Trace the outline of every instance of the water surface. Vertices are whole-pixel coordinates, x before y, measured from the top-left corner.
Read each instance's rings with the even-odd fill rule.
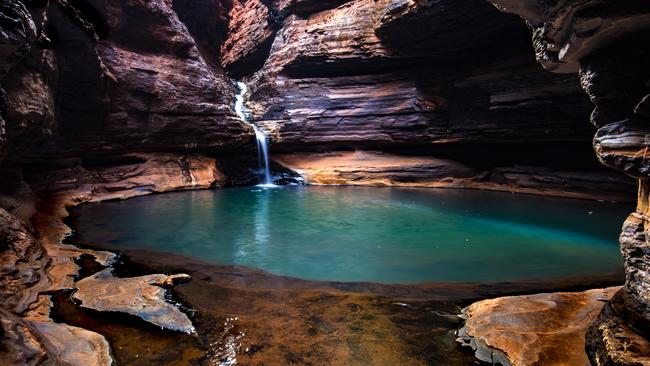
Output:
[[[455,282],[486,282],[602,275],[620,271],[621,263],[617,240],[621,225],[631,207],[607,203],[482,191],[422,189],[339,187],[284,187],[276,190],[246,187],[204,191],[188,191],[80,206],[75,212],[77,229],[82,241],[95,243],[111,248],[137,248],[162,252],[170,252],[219,264],[237,264],[264,270],[275,274],[307,279],[334,281],[368,281],[388,283]]]

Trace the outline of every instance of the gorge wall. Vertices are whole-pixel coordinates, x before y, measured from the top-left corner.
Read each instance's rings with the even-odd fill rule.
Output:
[[[319,169],[345,183],[391,182],[420,185],[447,185],[445,180],[453,180],[452,186],[517,190],[519,186],[543,193],[580,196],[580,185],[586,182],[595,197],[609,196],[620,201],[635,188],[629,179],[603,169],[588,151],[593,128],[583,123],[591,108],[574,75],[554,75],[543,70],[535,61],[529,43],[529,32],[516,16],[502,13],[484,1],[334,0],[330,1],[286,0],[117,1],[113,0],[36,1],[11,0],[2,8],[5,15],[1,83],[3,90],[2,137],[0,147],[5,166],[19,167],[32,164],[83,165],[83,160],[136,152],[196,152],[223,157],[243,150],[254,157],[254,138],[250,127],[240,122],[233,111],[235,89],[231,78],[243,79],[249,84],[248,103],[252,119],[269,134],[274,153],[303,152],[284,161],[298,162],[304,172],[317,169],[306,165],[323,151],[368,150],[362,164],[387,166],[387,160],[415,155],[438,158],[416,169],[395,167],[374,172],[365,169],[351,180],[335,166]],[[450,162],[444,170],[426,167],[439,166],[440,158]],[[312,173],[313,182],[325,181]],[[425,171],[427,179],[417,178]]]
[[[539,51],[550,44],[540,26],[548,15],[524,9],[533,16],[535,50],[530,45],[530,31],[517,16],[500,12],[484,0],[4,0],[0,6],[0,178],[0,246],[2,263],[21,262],[21,267],[1,267],[9,280],[0,284],[6,293],[16,292],[21,304],[2,302],[1,319],[35,313],[48,303],[42,294],[66,287],[47,283],[58,252],[43,250],[36,218],[53,197],[74,197],[74,203],[182,189],[250,183],[256,164],[253,130],[240,121],[233,110],[235,91],[233,79],[242,79],[250,86],[247,98],[252,120],[269,134],[275,160],[308,176],[313,183],[446,186],[495,189],[580,197],[626,200],[635,189],[633,179],[599,165],[590,147],[595,128],[587,123],[593,102],[597,104],[591,120],[599,128],[595,146],[600,160],[642,180],[639,207],[626,223],[623,240],[629,282],[618,303],[646,319],[647,252],[643,247],[648,206],[644,118],[648,119],[647,49],[632,39],[611,49],[594,47],[589,37],[572,36],[577,49]],[[642,3],[603,22],[603,28],[634,30],[626,16],[644,8]],[[547,72],[536,61],[534,52],[547,68],[562,64],[558,71],[576,71],[580,60],[581,74]],[[559,18],[553,21],[560,35],[570,31]],[[558,52],[571,57],[570,68],[558,61]],[[593,24],[588,18],[574,34],[580,35]],[[27,239],[14,246],[16,235]]]
[[[650,96],[650,47],[647,41],[650,37],[650,4],[642,1],[616,2],[594,0],[581,2],[557,1],[524,1],[490,0],[504,11],[519,14],[533,30],[532,42],[535,48],[536,58],[545,68],[558,73],[579,73],[582,86],[595,106],[591,115],[591,123],[598,128],[593,142],[597,157],[603,164],[637,178],[640,185],[637,208],[624,223],[620,240],[627,282],[604,307],[600,315],[587,332],[587,351],[593,365],[637,365],[650,363],[650,247],[646,238],[650,222],[648,215],[648,132]]]
[[[594,128],[583,122],[591,109],[575,75],[554,75],[543,70],[535,61],[529,43],[529,31],[516,17],[504,16],[484,1],[370,1],[321,2],[317,12],[312,12],[308,1],[298,10],[279,2],[244,1],[234,2],[227,40],[221,48],[223,67],[232,75],[243,78],[249,85],[248,102],[254,121],[270,135],[275,158],[286,166],[305,174],[309,182],[344,184],[454,186],[517,190],[521,187],[546,192],[575,192],[571,182],[608,182],[609,188],[591,186],[603,196],[615,197],[617,192],[630,192],[629,181],[604,172],[593,157],[586,155]],[[319,159],[321,152],[335,150],[369,150],[351,159]],[[413,155],[439,158],[406,163]],[[547,169],[550,174],[533,174]]]

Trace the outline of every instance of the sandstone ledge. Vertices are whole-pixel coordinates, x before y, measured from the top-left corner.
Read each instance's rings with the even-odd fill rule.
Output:
[[[302,175],[306,183],[317,185],[348,185],[373,186],[448,188],[466,188],[573,198],[590,199],[619,202],[629,202],[633,200],[633,182],[622,175],[619,179],[606,173],[584,171],[583,172],[555,170],[550,168],[521,166],[498,167],[491,169],[478,169],[454,160],[425,156],[407,156],[375,151],[359,151],[352,151],[322,153],[298,153],[274,155],[273,160]]]
[[[458,342],[471,347],[476,351],[476,357],[483,361],[515,366],[520,365],[532,366],[537,365],[551,366],[556,365],[570,365],[577,366],[590,364],[585,349],[585,334],[589,326],[597,317],[606,302],[620,287],[611,287],[604,289],[596,289],[583,292],[566,292],[504,297],[476,302],[462,310],[462,317],[466,319],[465,325],[459,332]]]

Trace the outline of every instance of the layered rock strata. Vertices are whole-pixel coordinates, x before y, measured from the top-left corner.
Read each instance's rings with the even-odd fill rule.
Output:
[[[313,12],[279,11],[276,3],[253,0],[234,5],[228,47],[222,48],[225,68],[238,77],[243,75],[250,88],[246,97],[253,121],[269,135],[273,151],[281,154],[299,150],[318,153],[339,148],[388,151],[406,162],[411,158],[399,150],[405,148],[426,151],[433,145],[451,145],[463,143],[491,143],[501,150],[511,142],[562,143],[569,144],[592,139],[593,127],[583,123],[591,108],[579,86],[579,79],[574,75],[556,75],[546,72],[535,62],[527,41],[529,33],[516,17],[505,16],[484,1],[350,1]],[[502,188],[522,182],[521,191],[535,191],[535,179],[559,183],[545,193],[576,189],[588,180],[604,178],[603,182],[624,182],[613,173],[604,173],[585,164],[573,175],[554,158],[547,158],[533,179],[524,178],[530,165],[523,161],[479,170],[484,176],[486,170],[502,168],[510,172],[501,175],[521,174],[522,180],[509,180]],[[436,172],[433,164],[424,175],[442,177],[449,172],[448,180],[466,181],[458,185],[486,187],[490,184],[473,184],[462,170],[444,169]],[[362,168],[356,171],[355,182],[383,180],[384,184],[399,184],[398,180],[383,179]],[[466,165],[456,157],[431,154],[431,160],[447,159],[454,166]],[[623,183],[621,196],[631,193],[630,185]],[[333,163],[334,154],[327,159],[332,163],[349,166],[349,160]],[[530,155],[534,153],[512,150],[511,155]],[[347,181],[339,176],[338,183]]]
[[[109,344],[103,336],[87,330],[65,324],[55,323],[50,320],[31,320],[20,318],[7,310],[0,309],[0,328],[4,335],[1,341],[3,352],[0,356],[0,362],[4,365],[25,365],[48,364],[77,365],[111,365],[112,361]]]
[[[3,184],[3,193],[0,197],[0,240],[3,250],[0,254],[0,267],[3,271],[0,282],[2,323],[5,330],[3,341],[11,347],[30,338],[30,359],[46,359],[50,362],[68,362],[73,365],[107,365],[111,363],[108,346],[102,335],[61,324],[53,324],[49,317],[51,293],[62,290],[75,289],[82,290],[78,296],[87,306],[99,309],[136,313],[146,320],[174,330],[191,331],[192,327],[187,317],[173,306],[164,302],[162,286],[171,285],[170,280],[177,277],[161,275],[128,279],[111,278],[100,280],[95,278],[76,280],[80,270],[76,262],[82,254],[91,255],[100,265],[109,266],[114,258],[112,253],[83,249],[63,243],[71,229],[61,221],[67,214],[66,208],[85,202],[97,202],[108,199],[122,199],[151,193],[185,189],[207,188],[222,184],[225,180],[214,159],[198,155],[136,154],[108,161],[94,161],[95,164],[60,166],[24,173],[14,179],[15,185]],[[124,282],[128,282],[132,289],[140,288],[140,303],[135,297],[138,291],[122,293]],[[99,288],[109,294],[123,293],[108,299],[97,298]],[[102,307],[95,306],[88,298],[89,287],[92,300],[103,303]],[[17,358],[6,364],[20,363]],[[79,349],[72,359],[69,353]]]
[[[590,121],[599,128],[594,139],[594,147],[599,160],[604,164],[638,179],[640,185],[636,212],[632,213],[624,224],[620,240],[626,275],[626,284],[606,305],[587,333],[587,350],[594,365],[627,365],[650,364],[650,259],[645,232],[649,226],[648,213],[648,130],[646,126],[650,121],[648,102],[650,98],[650,72],[647,66],[650,60],[650,48],[645,40],[650,38],[650,5],[642,0],[619,3],[596,0],[579,2],[490,0],[502,10],[518,14],[524,18],[533,31],[533,43],[538,61],[548,69],[557,72],[579,72],[582,86],[595,106]]]
[[[631,200],[630,193],[634,187],[631,182],[623,177],[613,177],[605,172],[580,172],[569,170],[552,170],[542,166],[509,166],[486,169],[477,168],[454,160],[424,156],[407,156],[377,151],[355,151],[348,152],[275,154],[273,159],[284,166],[302,175],[308,184],[325,185],[394,186],[411,187],[460,188],[479,189],[578,198],[595,199],[607,201],[627,202]]]
[[[516,19],[501,15],[483,1],[447,2],[366,1],[360,0],[312,14],[291,15],[284,18],[270,49],[268,57],[259,71],[247,78],[250,85],[249,102],[255,122],[270,133],[275,149],[329,145],[384,147],[388,145],[446,143],[464,141],[500,142],[509,141],[573,141],[592,134],[590,127],[581,123],[589,107],[577,84],[576,76],[558,76],[546,73],[532,59],[525,41],[528,33]],[[503,47],[504,39],[509,41],[509,47]]]
[[[0,61],[3,71],[0,80],[4,89],[4,146],[12,152],[9,157],[12,161],[81,155],[89,152],[116,153],[149,150],[163,151],[184,150],[225,150],[246,147],[253,138],[252,130],[241,123],[232,110],[234,87],[229,78],[209,59],[203,57],[203,44],[199,46],[173,7],[184,9],[182,2],[162,1],[83,1],[77,2],[55,1],[50,4],[37,2],[26,3],[16,0],[3,9],[3,16],[14,20],[0,43],[8,55]]]

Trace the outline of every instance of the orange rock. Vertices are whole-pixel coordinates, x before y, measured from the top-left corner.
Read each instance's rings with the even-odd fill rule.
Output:
[[[476,352],[476,357],[483,361],[515,366],[586,366],[590,364],[585,349],[585,334],[588,327],[598,315],[604,304],[620,287],[611,287],[604,289],[595,289],[584,292],[564,293],[552,293],[518,296],[510,296],[476,302],[462,310],[462,317],[466,319],[465,325],[459,332],[459,342],[472,347]]]

